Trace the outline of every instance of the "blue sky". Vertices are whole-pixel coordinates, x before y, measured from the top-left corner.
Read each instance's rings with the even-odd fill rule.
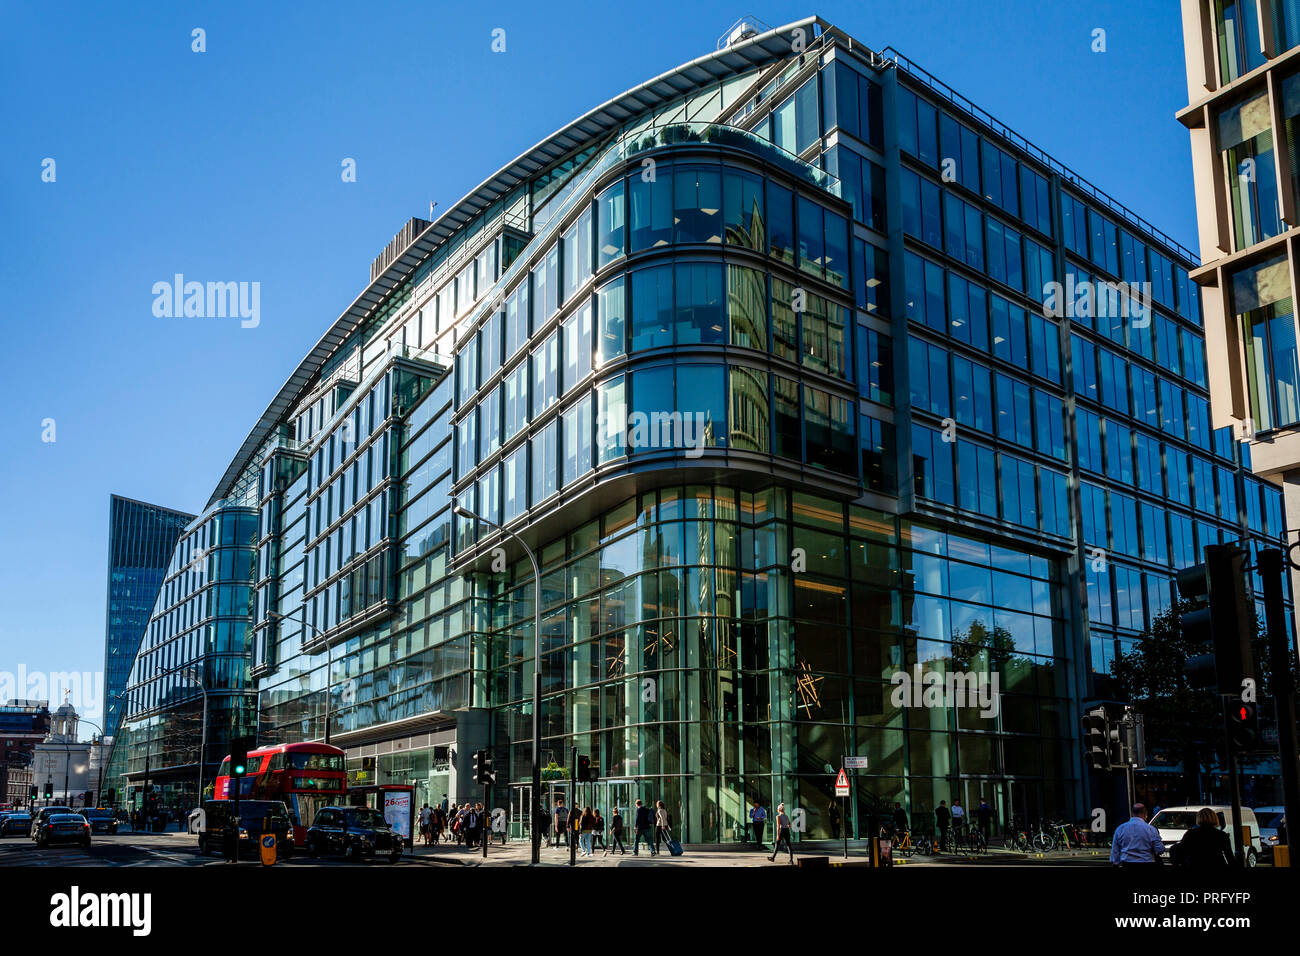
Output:
[[[5,332],[0,364],[7,413],[0,417],[0,671],[100,670],[103,658],[108,498],[114,492],[188,511],[201,508],[250,427],[305,352],[366,284],[370,262],[410,216],[448,207],[493,171],[572,118],[648,78],[707,52],[736,17],[748,11],[775,26],[815,12],[874,48],[892,46],[1189,247],[1196,248],[1188,136],[1172,115],[1187,102],[1179,8],[1170,0],[1076,4],[1027,0],[792,4],[662,0],[656,4],[524,3],[133,3],[131,13],[100,3],[8,4],[0,47],[0,294]],[[195,280],[260,282],[260,325],[242,329],[237,319],[156,318],[151,287],[179,272]],[[206,30],[206,53],[190,51],[194,27]],[[506,30],[506,53],[491,52],[491,31]],[[356,183],[341,181],[342,159],[356,160]],[[1106,53],[1089,49],[1095,28],[1106,30]],[[55,182],[42,182],[42,161],[55,159]],[[55,420],[54,442],[42,441],[44,419]]]

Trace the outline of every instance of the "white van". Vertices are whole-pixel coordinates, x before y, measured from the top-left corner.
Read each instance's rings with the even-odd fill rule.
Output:
[[[1182,839],[1186,832],[1196,826],[1196,816],[1200,810],[1207,807],[1217,815],[1219,828],[1228,834],[1235,854],[1237,850],[1237,839],[1231,828],[1232,810],[1231,806],[1215,805],[1192,805],[1163,808],[1148,822],[1159,831],[1161,840],[1166,848],[1166,858],[1171,847]],[[1263,848],[1259,824],[1253,810],[1244,806],[1241,810],[1242,825],[1250,834],[1250,840],[1246,850],[1246,866],[1255,867],[1263,853]]]

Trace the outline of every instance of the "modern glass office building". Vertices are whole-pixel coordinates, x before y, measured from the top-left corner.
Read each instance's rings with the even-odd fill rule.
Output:
[[[520,835],[529,815],[534,667],[541,671],[542,762],[566,766],[574,752],[590,755],[600,779],[580,796],[601,806],[662,798],[687,841],[740,840],[748,798],[797,810],[801,836],[828,836],[834,778],[844,754],[866,756],[849,804],[850,832],[865,831],[869,809],[898,799],[921,819],[941,801],[990,802],[1000,817],[1083,816],[1093,804],[1077,734],[1081,701],[1105,694],[1109,663],[1170,600],[1172,575],[1210,541],[1275,538],[1282,531],[1280,493],[1246,473],[1231,434],[1210,430],[1203,336],[1192,254],[893,50],[873,50],[815,17],[773,30],[739,28],[707,54],[599,105],[504,166],[433,223],[413,219],[371,266],[369,285],[314,346],[250,432],[212,496],[246,507],[235,546],[257,550],[243,587],[252,589],[245,691],[255,692],[259,742],[331,738],[359,781],[415,784],[419,802],[472,797],[471,753],[492,748],[499,779],[494,797]],[[136,661],[134,726],[158,728],[169,748],[168,714],[194,702],[175,675],[209,647],[172,620],[199,585],[185,579],[154,610],[158,641]],[[168,574],[183,575],[191,526]],[[523,540],[542,566],[538,595]]]
[[[115,736],[120,716],[120,701],[146,625],[163,579],[164,572],[181,532],[194,516],[116,495],[110,497],[108,578],[107,587],[104,679],[105,689],[103,727],[105,737]]]
[[[1283,489],[1291,525],[1300,513],[1300,369],[1294,301],[1299,282],[1296,226],[1300,224],[1300,75],[1300,3],[1295,0],[1181,0],[1190,104],[1177,115],[1191,136],[1202,263],[1192,277],[1202,287],[1214,425],[1231,426],[1251,448],[1253,471]],[[1292,570],[1292,588],[1300,583]]]

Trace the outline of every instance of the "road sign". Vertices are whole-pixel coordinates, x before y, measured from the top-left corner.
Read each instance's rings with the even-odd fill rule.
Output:
[[[848,797],[850,792],[850,785],[845,770],[842,768],[839,772],[835,785],[835,797]]]
[[[854,756],[846,755],[843,759],[843,765],[845,769],[862,770],[868,769],[868,758],[865,756]]]

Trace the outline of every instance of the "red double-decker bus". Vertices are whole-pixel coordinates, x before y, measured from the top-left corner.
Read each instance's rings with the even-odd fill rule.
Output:
[[[347,783],[343,749],[320,743],[288,743],[249,751],[246,775],[242,779],[240,799],[279,800],[284,802],[294,823],[295,846],[305,846],[305,833],[321,807],[346,803]],[[215,799],[232,799],[234,795],[230,782],[230,758],[228,754],[222,762],[215,784]]]

